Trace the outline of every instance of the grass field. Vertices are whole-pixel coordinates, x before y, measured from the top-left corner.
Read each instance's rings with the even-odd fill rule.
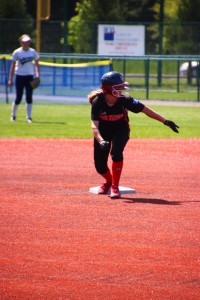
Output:
[[[63,138],[90,138],[92,137],[90,125],[90,105],[49,105],[35,104],[33,107],[33,124],[28,124],[25,119],[25,104],[21,104],[18,110],[17,118],[17,122],[10,122],[11,104],[0,104],[0,138],[6,137],[11,138]],[[147,117],[143,113],[135,114],[129,113],[131,132],[131,138],[200,138],[200,107],[162,106],[148,105],[153,109],[160,113],[165,117],[174,121],[180,126],[180,133],[176,134],[167,127],[158,122]]]

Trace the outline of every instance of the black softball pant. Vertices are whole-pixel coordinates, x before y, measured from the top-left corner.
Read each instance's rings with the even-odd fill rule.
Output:
[[[31,80],[33,80],[33,76],[31,75],[24,76],[16,75],[15,85],[16,89],[16,96],[15,103],[16,105],[20,104],[21,100],[22,100],[24,88],[26,92],[26,102],[29,104],[33,103],[32,102],[32,98],[33,90],[30,84]]]
[[[123,152],[126,145],[129,139],[129,137],[130,131],[128,127],[124,126],[124,127],[113,133],[108,134],[110,133],[101,134],[104,139],[105,140],[110,142],[110,149],[107,150],[109,151],[103,151],[100,146],[99,141],[98,143],[96,139],[94,139],[94,162],[96,170],[99,174],[105,174],[107,170],[107,166],[109,154],[109,152],[111,156],[113,161],[118,162],[123,160]]]

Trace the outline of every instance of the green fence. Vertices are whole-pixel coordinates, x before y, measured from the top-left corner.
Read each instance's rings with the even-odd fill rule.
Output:
[[[126,22],[116,23],[106,22],[106,24],[125,25],[144,25],[145,29],[145,55],[161,55],[165,54],[176,55],[200,55],[200,22],[170,23],[162,23],[156,22],[150,23],[144,23]],[[75,51],[69,44],[69,23],[65,21],[52,21],[50,20],[46,21],[42,20],[41,23],[40,48],[41,53],[74,53]],[[5,53],[10,54],[19,45],[18,40],[19,36],[25,33],[30,34],[33,39],[32,44],[35,49],[36,47],[36,20],[29,21],[22,19],[0,19],[0,53]],[[79,41],[80,47],[83,51],[76,51],[79,53],[89,53],[93,54],[97,52],[98,24],[104,24],[104,22],[88,22],[86,21],[81,23],[81,30],[82,42]]]
[[[49,74],[42,71],[42,81],[41,85],[34,93],[38,99],[52,99],[58,102],[61,96],[65,97],[61,101],[77,100],[77,96],[81,102],[87,101],[87,95],[91,89],[99,88],[100,84],[100,75],[107,70],[99,69],[98,73],[92,69],[91,78],[95,79],[92,86],[90,78],[88,82],[84,82],[74,86],[67,85],[68,82],[76,82],[75,72],[69,72],[65,71],[66,80],[62,81],[67,84],[63,86],[61,94],[61,88],[57,81],[52,78],[57,76],[55,67],[60,64],[64,69],[65,66],[73,69],[74,64],[82,64],[86,62],[85,67],[85,74],[89,73],[89,66],[91,66],[91,62],[99,62],[99,66],[103,65],[105,60],[111,61],[112,69],[122,73],[130,85],[132,96],[139,99],[185,101],[200,101],[200,56],[149,56],[127,57],[115,56],[111,57],[95,55],[75,55],[49,54],[41,53],[41,61],[50,63],[51,71]],[[5,59],[7,55],[3,55],[0,61],[0,96],[1,102],[9,102],[9,100],[14,94],[14,88],[8,87],[7,82],[9,69],[10,59]],[[48,81],[52,82],[45,91],[46,84]],[[187,64],[191,64],[191,69],[187,68]],[[184,63],[186,65],[186,69],[182,69]]]

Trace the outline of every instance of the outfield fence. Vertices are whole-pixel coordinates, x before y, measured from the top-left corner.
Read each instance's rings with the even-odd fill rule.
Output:
[[[118,25],[125,25],[129,26],[136,25],[143,25],[145,29],[145,55],[161,55],[165,54],[176,55],[196,55],[200,53],[200,22],[115,22],[105,22],[82,20],[80,24],[79,20],[71,22],[67,21],[54,21],[50,19],[48,20],[41,20],[40,24],[41,28],[40,48],[39,52],[44,53],[63,53],[67,54],[72,53],[97,53],[98,30],[98,26],[103,24]],[[9,19],[0,19],[0,32],[1,36],[0,43],[0,53],[4,53],[9,54],[19,46],[18,39],[22,34],[27,33],[32,37],[32,47],[37,49],[36,37],[37,29],[37,20],[33,19]],[[79,28],[81,23],[80,33],[81,37],[78,42],[78,49],[75,49],[70,43],[70,39],[74,37],[70,32],[70,27],[73,25]]]
[[[140,99],[160,100],[191,101],[200,101],[200,56],[172,56],[168,55],[162,56],[147,56],[130,57],[114,56],[110,57],[97,55],[72,55],[40,53],[41,77],[41,85],[34,92],[35,97],[38,101],[53,102],[65,101],[74,103],[87,101],[87,95],[91,90],[99,88],[101,76],[106,72],[113,70],[121,72],[129,83],[131,88],[131,95]],[[5,55],[0,55],[0,101],[9,103],[13,99],[15,92],[15,87],[8,87],[8,78],[11,62],[11,56]],[[185,63],[192,67],[192,62],[196,62],[195,69],[187,68],[182,71],[181,66]]]

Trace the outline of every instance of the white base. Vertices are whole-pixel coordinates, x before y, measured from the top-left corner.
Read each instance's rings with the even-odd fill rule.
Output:
[[[120,186],[119,187],[120,194],[131,194],[136,193],[136,190],[131,188]],[[90,194],[91,193],[98,194],[98,189],[99,191],[100,186],[96,186],[98,187],[93,187],[89,189]],[[110,190],[107,194],[109,195],[110,194]]]

